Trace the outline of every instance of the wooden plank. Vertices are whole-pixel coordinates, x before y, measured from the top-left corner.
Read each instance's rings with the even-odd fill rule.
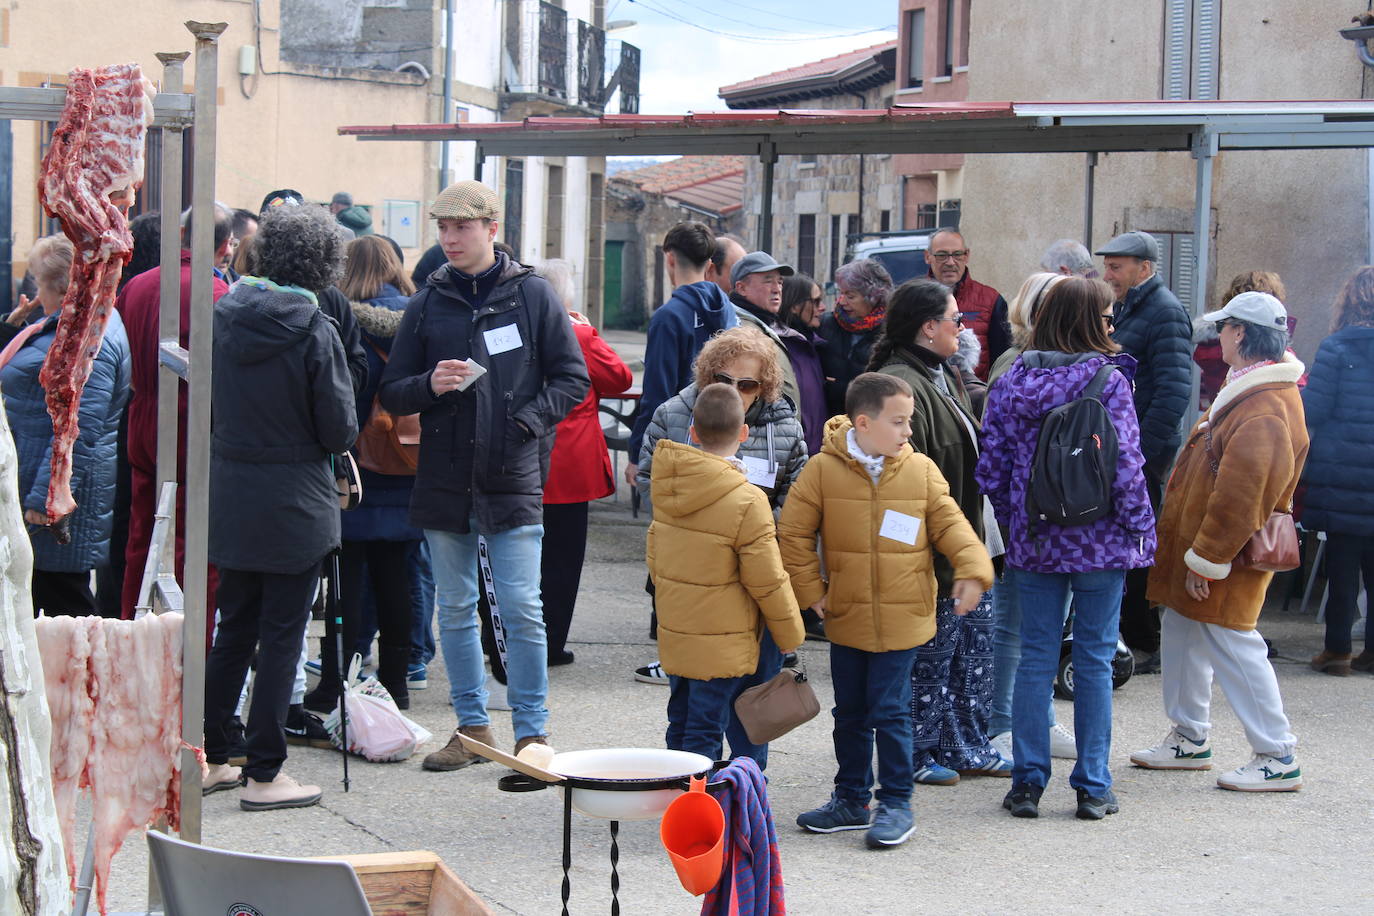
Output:
[[[440,858],[432,851],[417,850],[368,854],[354,854],[341,856],[321,857],[348,862],[359,875],[377,872],[398,871],[429,871],[441,863]]]
[[[426,916],[495,916],[494,912],[463,882],[440,860],[434,870],[429,909]]]

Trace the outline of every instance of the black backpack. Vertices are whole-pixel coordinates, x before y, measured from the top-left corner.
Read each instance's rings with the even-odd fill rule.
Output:
[[[1042,422],[1026,495],[1026,505],[1032,529],[1041,521],[1063,526],[1077,526],[1091,523],[1108,514],[1112,507],[1112,490],[1117,470],[1118,438],[1111,417],[1101,400],[1109,376],[1118,367],[1108,364],[1099,369],[1077,398],[1048,412]]]

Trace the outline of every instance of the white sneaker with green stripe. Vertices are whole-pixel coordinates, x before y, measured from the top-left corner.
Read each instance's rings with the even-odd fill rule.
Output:
[[[1172,728],[1161,742],[1151,747],[1130,754],[1130,761],[1137,766],[1152,769],[1179,770],[1206,770],[1212,767],[1212,753],[1209,742],[1205,739],[1199,742],[1181,734],[1177,728]]]
[[[1257,753],[1250,762],[1219,777],[1217,783],[1220,788],[1238,791],[1263,792],[1296,791],[1302,788],[1302,775],[1295,758],[1290,755],[1287,763],[1275,756]]]

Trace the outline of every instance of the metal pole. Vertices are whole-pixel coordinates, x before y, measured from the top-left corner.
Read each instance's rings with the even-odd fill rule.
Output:
[[[1098,152],[1087,152],[1086,158],[1083,243],[1091,252],[1093,244],[1093,218],[1095,199],[1095,169],[1098,163]]]
[[[480,143],[475,145],[474,162],[474,180],[481,181],[485,160],[485,156]]]
[[[214,218],[218,38],[228,24],[189,22],[185,24],[195,37],[195,131],[191,233],[190,372],[187,417],[187,463],[185,495],[185,613],[183,659],[183,741],[196,748],[203,743],[206,616],[212,610],[206,605],[212,349],[212,282]],[[194,752],[183,749],[181,838],[199,843],[201,834],[201,778]]]
[[[453,0],[444,0],[444,42],[443,51],[444,55],[442,103],[443,107],[439,123],[448,124],[452,113],[452,73],[453,49],[452,33],[454,21]],[[439,167],[439,193],[448,186],[450,145],[450,141],[444,140],[441,144],[441,159]]]
[[[180,343],[180,254],[183,244],[180,231],[179,204],[182,198],[182,165],[184,146],[184,133],[180,127],[166,127],[162,129],[161,207],[160,300],[158,331],[159,342]],[[154,492],[160,494],[164,482],[177,482],[179,433],[179,377],[169,369],[163,368],[159,359],[157,402],[156,485]],[[178,94],[184,92],[184,63],[190,52],[156,54],[164,66],[163,92]],[[171,521],[174,537],[176,521],[174,513]]]
[[[13,295],[12,252],[13,155],[11,122],[7,119],[0,119],[0,311],[8,312],[14,304]]]
[[[1210,252],[1210,215],[1213,185],[1213,173],[1214,159],[1218,151],[1218,138],[1216,134],[1203,129],[1194,138],[1192,155],[1196,162],[1194,232],[1195,263],[1192,300],[1189,304],[1191,315],[1195,319],[1203,314],[1206,309]],[[1196,362],[1192,362],[1191,410],[1185,412],[1180,422],[1185,436],[1197,419],[1201,379],[1200,368]]]
[[[763,167],[763,182],[759,231],[759,249],[771,252],[772,242],[772,198],[774,186],[774,169],[777,159],[776,146],[769,141],[762,144],[759,157]]]

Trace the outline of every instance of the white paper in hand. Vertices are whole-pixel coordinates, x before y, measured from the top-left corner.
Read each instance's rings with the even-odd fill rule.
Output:
[[[889,509],[884,512],[882,524],[879,532],[880,536],[914,546],[921,523],[921,519]]]
[[[464,391],[477,381],[478,379],[486,373],[485,367],[473,360],[469,359],[466,363],[471,372],[456,388],[457,391]]]

